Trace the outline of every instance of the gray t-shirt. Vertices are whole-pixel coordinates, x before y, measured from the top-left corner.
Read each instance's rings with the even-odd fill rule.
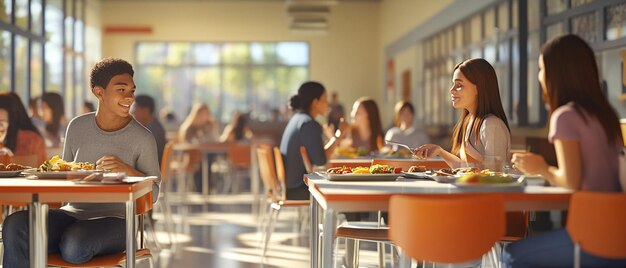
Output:
[[[94,163],[104,155],[112,155],[117,157],[127,164],[148,176],[158,176],[157,180],[153,187],[153,203],[158,199],[160,180],[160,173],[155,139],[149,131],[134,119],[129,122],[124,128],[111,132],[104,131],[97,126],[94,113],[88,113],[72,119],[67,130],[63,155],[64,161],[74,161]],[[110,216],[123,218],[125,214],[125,205],[121,203],[71,203],[61,208],[68,214],[79,219],[87,219]]]

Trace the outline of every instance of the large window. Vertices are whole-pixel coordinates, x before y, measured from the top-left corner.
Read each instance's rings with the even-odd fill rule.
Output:
[[[136,48],[136,70],[135,79],[138,94],[148,94],[155,98],[159,107],[164,107],[174,112],[181,119],[186,116],[192,104],[196,102],[206,102],[217,118],[224,122],[236,111],[245,112],[251,111],[262,119],[268,117],[272,109],[278,108],[286,103],[290,95],[294,93],[300,84],[308,79],[309,61],[309,45],[303,42],[243,42],[221,43],[179,42],[139,42]]]
[[[82,51],[84,39],[84,0],[0,0],[0,91],[9,90],[18,93],[25,105],[30,98],[39,96],[46,91],[61,93],[65,100],[66,112],[69,118],[77,114],[78,108],[82,106],[82,92],[86,91],[83,66],[84,56]]]

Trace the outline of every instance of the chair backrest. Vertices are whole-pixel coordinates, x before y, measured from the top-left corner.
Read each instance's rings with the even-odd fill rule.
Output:
[[[426,161],[414,159],[372,159],[371,165],[378,164],[384,165],[388,165],[394,167],[401,167],[403,171],[407,171],[412,166],[424,166],[428,169],[436,169],[449,168],[448,164],[444,160],[438,161]]]
[[[567,230],[571,237],[574,243],[578,243],[584,251],[599,257],[610,258],[626,258],[626,208],[626,194],[621,193],[579,192],[575,192],[571,197],[567,222]]]
[[[448,263],[456,263],[465,262],[479,258],[489,251],[492,247],[505,234],[505,214],[503,198],[497,195],[479,194],[439,195],[417,196],[402,195],[394,196],[390,199],[389,216],[390,229],[389,233],[391,240],[405,250],[406,254],[414,259]]]
[[[302,146],[300,146],[300,151],[303,161],[307,174],[313,172],[313,165],[309,157],[306,147]]]
[[[165,144],[161,161],[161,167],[160,167],[162,183],[164,181],[170,180],[169,179],[171,168],[171,163],[173,159],[173,147],[174,141],[170,141]]]
[[[251,161],[251,145],[248,143],[228,143],[228,161],[233,165],[240,167],[250,167]]]
[[[275,165],[274,160],[272,153],[271,147],[267,146],[259,146],[257,149],[257,157],[260,176],[268,195],[275,200],[280,200],[279,192],[279,188]]]
[[[283,158],[279,148],[275,146],[273,149],[275,162],[277,179],[280,184],[281,189],[284,189],[281,193],[282,200],[286,200],[286,182],[285,167]]]

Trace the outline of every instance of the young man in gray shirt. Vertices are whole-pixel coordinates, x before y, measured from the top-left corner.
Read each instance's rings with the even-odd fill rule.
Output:
[[[98,108],[96,112],[82,115],[73,119],[68,126],[63,156],[63,160],[95,163],[97,168],[125,173],[130,176],[155,176],[159,178],[153,186],[153,203],[158,199],[160,177],[156,143],[151,133],[134,119],[129,112],[134,100],[135,85],[133,79],[134,71],[129,63],[120,59],[105,59],[95,64],[91,72],[91,90],[98,99]],[[125,208],[123,204],[101,203],[70,203],[59,209],[49,210],[48,236],[49,252],[59,252],[65,261],[78,264],[91,260],[95,256],[125,251],[125,223],[124,214]],[[12,214],[5,220],[2,232],[5,246],[3,262],[3,267],[29,267],[28,227],[29,223],[28,214],[23,211]]]

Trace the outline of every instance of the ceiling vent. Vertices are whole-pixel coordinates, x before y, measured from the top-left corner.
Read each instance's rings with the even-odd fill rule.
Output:
[[[325,33],[329,27],[329,20],[328,20],[331,10],[331,6],[335,5],[339,2],[332,0],[287,0],[286,5],[286,14],[291,18],[290,30],[300,32]]]

